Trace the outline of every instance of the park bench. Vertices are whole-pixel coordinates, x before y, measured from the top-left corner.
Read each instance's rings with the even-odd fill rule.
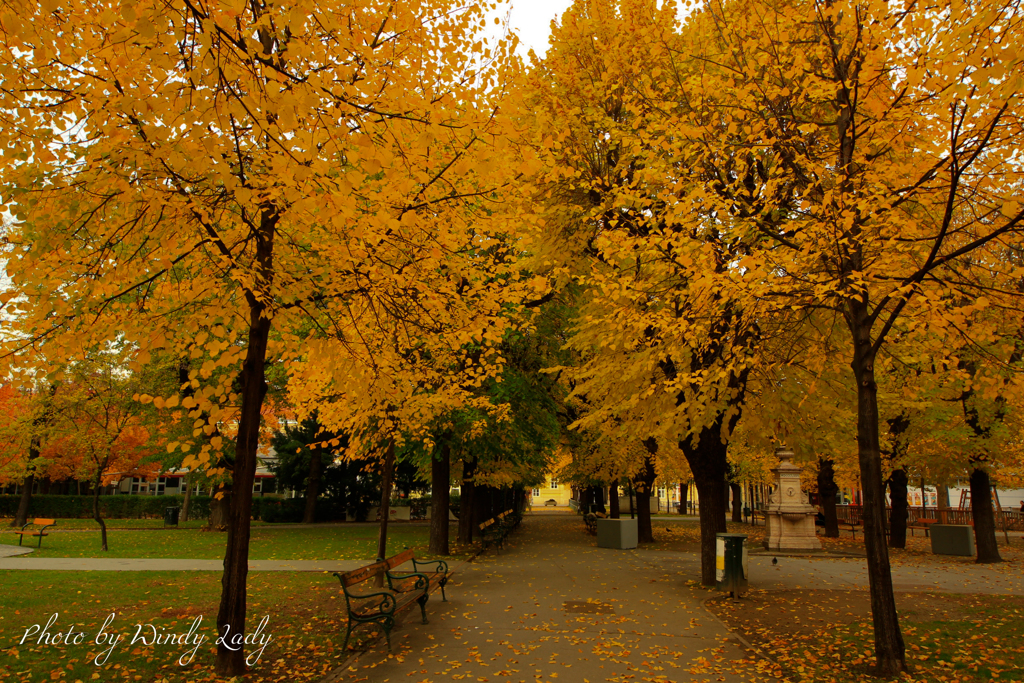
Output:
[[[344,592],[348,614],[348,625],[343,650],[346,648],[353,629],[362,623],[379,623],[384,631],[389,651],[391,647],[390,632],[394,625],[396,613],[414,603],[420,604],[422,623],[428,623],[425,611],[425,605],[432,590],[440,587],[443,601],[447,601],[444,589],[448,576],[448,567],[446,562],[439,560],[417,560],[412,550],[406,550],[388,559],[342,574],[336,572]],[[352,588],[376,578],[386,578],[387,586],[368,592],[355,592]],[[413,564],[413,571],[392,571],[411,560]],[[421,567],[434,566],[433,571],[419,571]]]
[[[859,518],[858,519],[849,521],[845,520],[839,520],[837,525],[841,528],[845,528],[850,530],[855,538],[857,529],[862,527],[862,522]]]
[[[512,510],[508,510],[479,524],[480,535],[483,543],[483,550],[486,551],[487,547],[493,545],[499,551],[508,535],[517,528],[522,518],[520,514]]]
[[[938,522],[938,520],[933,518],[919,518],[912,523],[907,525],[907,528],[911,530],[911,534],[913,535],[913,530],[918,529],[923,529],[927,538],[930,534],[930,526]]]
[[[483,522],[478,525],[483,546],[483,551],[486,551],[487,547],[493,545],[499,552],[504,539],[504,534],[501,527],[493,517]]]
[[[508,510],[498,515],[497,520],[501,527],[506,537],[514,531],[518,526],[522,518],[519,514],[512,510]]]
[[[25,536],[35,537],[39,537],[38,547],[41,547],[42,537],[49,535],[44,531],[48,528],[56,525],[56,519],[36,518],[26,524],[19,530],[13,532],[19,535],[19,545],[20,547]],[[34,525],[39,528],[29,529],[29,527]]]
[[[584,520],[588,533],[596,536],[597,530],[597,520],[606,518],[606,514],[599,512],[591,512],[584,515]]]

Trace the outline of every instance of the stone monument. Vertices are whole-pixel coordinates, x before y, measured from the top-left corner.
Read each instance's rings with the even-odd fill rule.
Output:
[[[765,508],[766,524],[766,534],[765,547],[770,550],[799,550],[808,551],[821,550],[821,544],[816,534],[815,525],[817,509],[809,504],[808,495],[801,491],[800,475],[802,468],[790,462],[795,454],[784,447],[776,450],[776,455],[780,461],[779,465],[771,470],[775,477],[774,489]]]

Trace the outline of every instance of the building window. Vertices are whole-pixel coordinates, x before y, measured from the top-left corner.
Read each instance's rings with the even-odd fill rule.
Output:
[[[558,480],[553,478],[552,477],[550,484],[550,488],[553,489],[557,489],[558,487]]]
[[[258,493],[262,492],[262,479],[255,479],[253,486],[253,492]]]
[[[541,494],[540,493],[539,488],[533,488],[532,491],[532,496],[537,497]]]

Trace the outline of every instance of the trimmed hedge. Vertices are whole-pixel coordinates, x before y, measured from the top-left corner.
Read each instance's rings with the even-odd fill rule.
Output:
[[[99,499],[102,517],[109,519],[127,519],[162,518],[166,507],[181,507],[184,497],[180,495],[101,495]],[[32,496],[28,516],[50,518],[92,518],[93,497],[89,495],[48,495],[38,494]],[[305,508],[305,498],[288,499],[256,496],[252,502],[252,519],[259,520],[269,523],[293,523],[302,521]],[[317,500],[315,518],[317,522],[345,520],[345,509],[329,497]],[[210,513],[210,496],[193,495],[191,499],[190,519],[206,519]],[[0,495],[0,517],[15,517],[21,495]]]
[[[101,514],[104,518],[121,519],[162,518],[166,507],[181,507],[184,497],[180,495],[147,496],[139,495],[101,495],[99,499]],[[28,513],[28,517],[61,518],[92,518],[93,499],[92,495],[44,495],[32,495]],[[210,510],[210,497],[193,495],[190,504],[190,518],[197,519],[208,517]],[[0,495],[0,517],[15,517],[20,500],[21,495]]]

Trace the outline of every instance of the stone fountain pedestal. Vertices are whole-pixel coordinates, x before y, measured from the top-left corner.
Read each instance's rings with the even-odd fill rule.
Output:
[[[780,461],[779,465],[771,470],[775,476],[775,486],[765,510],[766,522],[766,534],[765,547],[770,550],[787,551],[791,550],[806,551],[821,550],[821,544],[816,534],[815,525],[817,509],[809,503],[808,495],[801,491],[800,476],[802,468],[792,463],[794,453],[784,448],[778,448],[776,454]]]

